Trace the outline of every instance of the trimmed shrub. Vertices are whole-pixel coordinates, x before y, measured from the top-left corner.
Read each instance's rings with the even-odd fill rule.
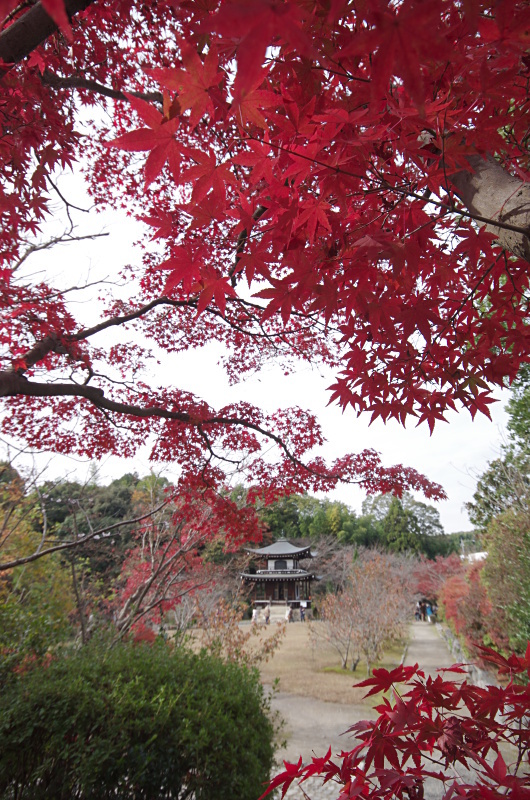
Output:
[[[161,800],[165,798],[194,798],[201,800],[251,800],[260,796],[269,777],[274,755],[274,727],[268,716],[268,705],[256,671],[203,654],[196,655],[158,643],[154,646],[122,644],[108,651],[93,643],[79,652],[63,656],[47,668],[35,670],[10,682],[5,688],[0,711],[0,797],[16,800],[55,800],[129,798],[136,800]]]

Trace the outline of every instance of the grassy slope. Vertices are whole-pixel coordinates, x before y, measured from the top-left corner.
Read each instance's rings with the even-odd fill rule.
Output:
[[[272,659],[260,668],[263,683],[272,684],[278,678],[280,691],[330,702],[353,704],[360,704],[367,689],[354,689],[352,684],[367,677],[365,663],[361,662],[355,672],[340,669],[340,659],[336,651],[328,645],[320,643],[318,648],[313,648],[310,640],[308,624],[295,623],[287,626],[286,637]],[[390,669],[400,664],[403,646],[393,643],[386,651],[381,663],[376,665]],[[368,705],[372,706],[374,698],[370,698]]]

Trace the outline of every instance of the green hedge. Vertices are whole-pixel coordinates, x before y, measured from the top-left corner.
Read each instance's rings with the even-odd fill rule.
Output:
[[[274,727],[267,714],[267,704],[257,673],[203,654],[196,655],[157,644],[153,646],[124,644],[107,651],[94,644],[10,682],[4,689],[0,710],[0,797],[21,800],[55,800],[129,798],[136,800],[161,800],[165,798],[196,798],[202,800],[255,800],[262,792],[272,768]]]

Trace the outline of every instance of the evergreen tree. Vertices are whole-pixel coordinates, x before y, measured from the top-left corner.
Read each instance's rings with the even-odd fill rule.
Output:
[[[392,497],[389,509],[382,523],[388,549],[394,552],[402,552],[407,551],[420,552],[421,548],[421,544],[417,522],[412,512],[405,510],[400,500],[396,497]]]

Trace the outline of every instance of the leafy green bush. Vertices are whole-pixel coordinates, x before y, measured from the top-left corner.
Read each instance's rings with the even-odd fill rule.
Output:
[[[122,644],[109,651],[92,643],[81,651],[65,655],[45,669],[37,669],[10,682],[5,688],[0,711],[0,797],[19,800],[47,798],[57,800],[123,798],[158,800],[165,798],[196,798],[200,800],[252,800],[260,795],[272,767],[274,726],[267,715],[268,705],[256,672],[235,664],[227,664],[205,654],[196,655],[157,643],[153,646]]]

